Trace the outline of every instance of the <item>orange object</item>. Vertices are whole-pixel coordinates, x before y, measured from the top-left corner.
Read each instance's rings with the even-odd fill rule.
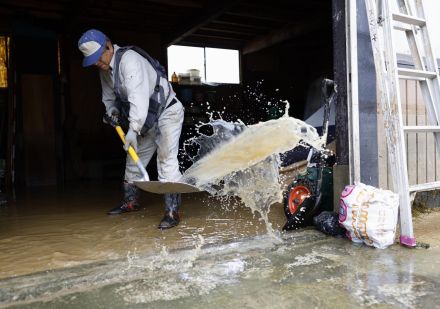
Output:
[[[297,211],[299,207],[304,201],[304,200],[308,198],[312,195],[310,191],[307,187],[300,185],[291,189],[291,190],[288,197],[288,204],[289,210],[291,214],[295,214]]]

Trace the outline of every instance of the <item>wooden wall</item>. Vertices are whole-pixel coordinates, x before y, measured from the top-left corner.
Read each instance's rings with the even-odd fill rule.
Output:
[[[24,74],[21,76],[22,92],[23,126],[24,161],[25,179],[27,186],[56,185],[56,178],[55,133],[53,106],[53,80],[51,75],[35,74]]]
[[[405,136],[407,161],[409,181],[410,185],[436,181],[440,181],[440,156],[437,151],[434,138],[433,133],[406,133]],[[423,102],[422,94],[418,82],[410,80],[400,80],[400,91],[402,106],[403,121],[405,125],[429,125],[425,106]],[[379,177],[379,187],[392,189],[392,179],[388,161],[385,131],[383,124],[383,117],[380,108],[378,108],[378,117]]]

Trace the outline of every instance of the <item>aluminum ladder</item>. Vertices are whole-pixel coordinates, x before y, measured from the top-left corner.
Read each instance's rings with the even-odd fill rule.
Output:
[[[438,69],[436,59],[432,49],[425,18],[422,0],[397,0],[397,6],[400,12],[392,12],[389,0],[365,0],[377,78],[379,93],[378,97],[384,117],[389,159],[393,181],[393,191],[399,193],[400,201],[399,209],[400,227],[400,244],[410,247],[416,247],[416,241],[413,230],[411,207],[412,202],[411,195],[417,192],[440,188],[440,182],[434,182],[409,186],[405,141],[405,133],[434,132],[438,152],[440,152],[440,89]],[[399,78],[415,80],[419,82],[430,125],[426,126],[404,126],[402,116],[399,83]],[[414,69],[398,68],[397,63],[397,56],[394,45],[393,29],[401,31],[405,33],[414,63]]]

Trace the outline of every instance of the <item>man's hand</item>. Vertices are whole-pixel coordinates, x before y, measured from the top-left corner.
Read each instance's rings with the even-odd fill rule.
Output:
[[[136,152],[137,150],[137,133],[135,132],[131,129],[130,128],[125,137],[125,143],[124,147],[125,151],[128,151],[129,147],[132,146]]]
[[[114,123],[118,123],[119,113],[119,109],[117,107],[113,106],[112,105],[106,112],[109,117],[111,117],[111,118]]]

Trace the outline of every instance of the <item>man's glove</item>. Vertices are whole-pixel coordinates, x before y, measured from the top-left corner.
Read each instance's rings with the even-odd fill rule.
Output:
[[[118,123],[119,119],[119,109],[117,107],[113,106],[109,108],[108,109],[106,112],[107,114],[111,119],[114,123]]]
[[[129,147],[132,146],[136,152],[137,150],[137,133],[131,129],[130,128],[125,137],[125,143],[124,147],[125,151],[128,151]]]

